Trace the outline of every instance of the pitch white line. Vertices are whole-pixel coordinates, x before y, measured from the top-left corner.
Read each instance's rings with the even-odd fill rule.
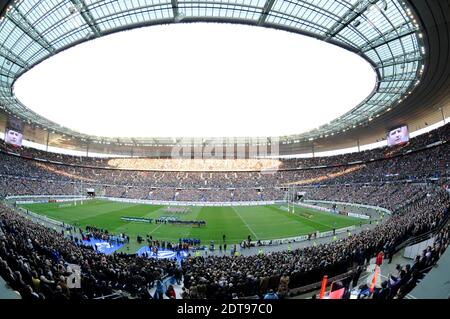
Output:
[[[246,227],[250,230],[255,237],[255,239],[258,239],[258,237],[252,229],[248,224],[242,217],[239,213],[235,208],[233,205],[232,208],[236,213],[242,221]]]
[[[302,218],[312,223],[318,224],[324,226],[328,228],[336,228],[330,225],[324,224],[320,222],[309,219],[295,212],[294,215],[295,216],[300,217],[298,218]],[[284,210],[283,212],[285,212]],[[347,225],[346,227],[348,227]]]
[[[144,218],[148,217],[152,214],[157,212],[159,211],[164,207],[157,209],[148,213],[143,216]],[[152,234],[162,226],[165,224],[163,223],[160,224],[154,229],[150,232],[147,234],[150,235]],[[122,228],[123,230],[124,225],[120,226],[114,230],[116,232],[121,230]],[[127,222],[126,224],[127,226],[132,222]],[[171,218],[173,216],[172,214]]]
[[[150,236],[152,234],[157,230],[163,225],[165,224],[163,223],[161,223],[161,224],[149,233]]]
[[[161,224],[151,231],[149,234],[150,235],[154,233],[156,231],[162,226],[166,224],[163,222],[161,222]],[[164,207],[162,207],[145,215],[146,216],[150,215],[151,214],[155,213],[163,209],[163,208],[167,208],[166,207],[165,205]],[[172,215],[168,217],[173,217],[173,215]],[[154,219],[156,219],[155,217]]]

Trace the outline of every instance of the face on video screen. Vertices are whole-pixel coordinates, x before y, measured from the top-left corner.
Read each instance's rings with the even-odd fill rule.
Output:
[[[5,135],[5,142],[16,146],[21,146],[22,144],[22,134],[13,130],[7,130],[6,134]]]
[[[391,131],[388,133],[387,141],[388,139],[388,145],[391,146],[400,144],[405,143],[409,141],[409,135],[408,130],[406,126],[405,126],[398,128]]]

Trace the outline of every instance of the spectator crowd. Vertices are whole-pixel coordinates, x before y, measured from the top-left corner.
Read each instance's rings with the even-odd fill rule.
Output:
[[[108,167],[108,159],[77,158],[64,155],[57,155],[24,148],[15,151],[15,156],[4,144],[0,153],[0,196],[21,195],[81,195],[85,188],[94,188],[97,193],[111,197],[166,200],[213,201],[239,201],[284,200],[290,183],[305,191],[307,199],[360,203],[385,207],[394,213],[387,220],[370,230],[366,230],[343,239],[299,249],[248,256],[191,256],[184,260],[180,268],[174,260],[163,260],[122,253],[107,255],[101,254],[66,237],[61,233],[30,221],[10,208],[0,205],[0,275],[26,299],[40,300],[47,299],[90,299],[121,291],[133,298],[152,298],[148,290],[166,275],[182,274],[184,278],[183,298],[229,299],[249,296],[286,297],[290,289],[318,282],[325,273],[331,277],[364,265],[381,250],[388,251],[410,237],[422,234],[440,225],[449,212],[449,195],[445,188],[448,184],[450,151],[447,143],[430,144],[448,140],[450,125],[413,139],[407,145],[327,158],[285,160],[278,171],[266,173],[257,170],[216,172],[212,169],[201,172],[128,170]],[[415,275],[414,271],[427,266],[439,256],[448,245],[448,228],[437,238],[436,245],[419,257],[411,268],[399,270],[390,283],[384,283],[390,292],[375,294],[376,298],[403,296]],[[82,231],[86,237],[103,238],[110,235],[105,231],[92,226]],[[72,290],[69,283],[75,274],[73,265],[80,267],[81,288]],[[346,165],[350,160],[362,162]],[[318,165],[326,165],[321,168],[312,168]]]

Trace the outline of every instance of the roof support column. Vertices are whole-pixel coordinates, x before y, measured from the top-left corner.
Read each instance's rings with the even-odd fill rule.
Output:
[[[89,10],[83,0],[71,0],[71,1],[75,6],[82,17],[89,26],[94,34],[97,36],[101,36],[101,31],[94,18]]]
[[[263,10],[262,14],[259,19],[258,24],[259,25],[263,25],[265,22],[269,13],[271,10],[274,4],[275,0],[267,0],[263,8]]]
[[[25,61],[19,56],[10,50],[5,46],[1,46],[0,49],[0,56],[9,61],[19,66],[24,69],[28,69],[29,67],[27,62]]]
[[[7,15],[10,20],[23,32],[49,52],[52,53],[55,51],[55,48],[40,34],[28,20],[25,15],[20,12],[17,7],[12,8],[14,9],[8,11],[6,15]]]
[[[48,152],[49,144],[49,140],[50,132],[51,131],[47,130],[47,134],[46,145],[46,152]]]
[[[351,8],[349,8],[340,21],[336,21],[328,31],[326,41],[334,37],[338,34],[351,23],[361,15],[372,5],[376,4],[380,0],[360,0]]]
[[[175,21],[179,21],[177,19],[179,18],[178,1],[179,0],[171,0],[172,7],[173,13],[173,14]]]

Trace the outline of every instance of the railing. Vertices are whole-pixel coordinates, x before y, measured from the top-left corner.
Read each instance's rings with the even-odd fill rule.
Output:
[[[436,226],[435,228],[422,234],[408,239],[396,246],[394,250],[394,253],[396,253],[402,249],[408,246],[410,246],[421,242],[431,238],[434,235],[440,232],[448,223],[450,219],[450,213],[447,213],[444,217],[443,221],[437,225]]]
[[[420,242],[416,244],[405,247],[403,255],[404,258],[413,259],[414,259],[419,255],[429,246],[433,246],[435,239],[436,238],[432,237],[428,239]]]
[[[289,290],[289,297],[296,296],[317,290],[321,288],[322,282],[322,281],[300,287],[296,288],[293,288]],[[328,278],[328,283],[332,283],[333,282],[342,280],[351,276],[352,276],[356,268],[351,268],[351,269],[344,273],[331,278]]]
[[[24,217],[33,220],[34,218],[34,221],[39,223],[40,220],[41,224],[46,223],[54,226],[55,227],[62,227],[68,224],[63,223],[63,222],[52,219],[46,216],[40,215],[27,210],[23,208],[19,208],[14,211],[19,212]]]
[[[124,298],[128,298],[130,297],[129,294],[121,291],[118,291],[109,295],[92,298],[95,300],[110,300]]]
[[[403,242],[396,247],[394,253],[396,253],[403,248],[420,242],[430,238],[434,235],[438,233],[446,226],[450,219],[450,213],[447,213],[444,218],[444,220],[440,223],[433,229],[425,233],[409,239]],[[289,291],[289,296],[294,296],[310,292],[316,290],[320,289],[322,281],[308,285],[295,288],[291,288]],[[348,277],[352,275],[355,269],[356,268],[352,268],[344,273],[328,279],[328,282],[338,281]],[[428,272],[433,266],[430,266],[418,272],[421,274]]]
[[[349,206],[360,208],[367,208],[372,209],[378,211],[380,211],[389,215],[392,215],[392,211],[389,210],[385,208],[377,206],[363,204],[348,202],[335,201],[325,200],[305,200],[306,203],[314,203],[333,204]]]

